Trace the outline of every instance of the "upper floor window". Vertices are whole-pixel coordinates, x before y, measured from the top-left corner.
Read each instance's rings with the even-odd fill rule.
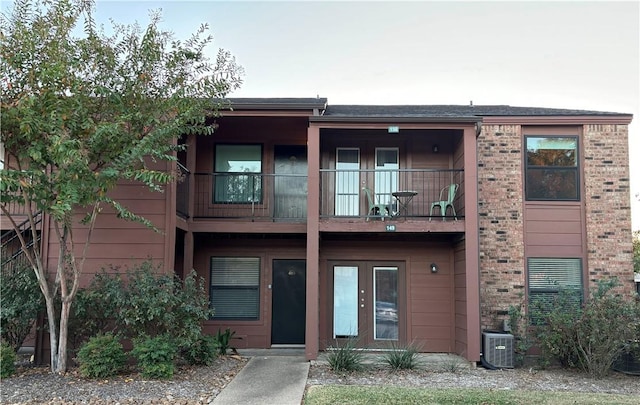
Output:
[[[219,203],[250,203],[261,202],[262,198],[262,149],[261,145],[222,145],[216,145],[215,155],[214,192],[214,202]]]
[[[527,152],[526,159],[526,172],[525,189],[527,200],[562,200],[575,201],[579,200],[578,143],[578,137],[556,137],[528,136],[525,139]]]

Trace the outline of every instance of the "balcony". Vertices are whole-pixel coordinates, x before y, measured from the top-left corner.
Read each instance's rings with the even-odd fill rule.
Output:
[[[320,174],[320,190],[321,196],[319,217],[324,220],[369,220],[373,219],[396,220],[400,219],[422,221],[434,218],[445,221],[464,218],[464,170],[426,170],[412,169],[390,170],[339,170],[321,169]],[[177,197],[177,214],[186,218],[189,194],[194,200],[192,217],[196,219],[222,219],[252,221],[293,222],[307,222],[307,175],[297,175],[246,173],[190,173],[184,169],[181,173],[185,180],[178,182]],[[443,216],[438,207],[432,207],[433,202],[447,199],[447,189],[452,184],[458,184],[459,188],[453,200],[454,213],[449,207]],[[382,214],[369,212],[369,202],[362,187],[370,188],[375,205],[383,209]],[[188,176],[193,176],[193,194],[189,193]]]
[[[464,218],[464,170],[433,170],[411,169],[389,170],[337,170],[321,169],[321,218],[362,218],[395,219],[399,218],[416,220],[436,218],[445,220]],[[431,207],[435,201],[448,200],[449,185],[457,184],[458,188],[453,200],[454,214],[450,207],[443,214],[438,206]],[[370,204],[363,188],[370,190],[374,213],[369,208]]]
[[[216,218],[277,221],[288,221],[305,222],[307,217],[307,175],[283,175],[252,173],[194,173],[195,190],[193,194],[194,202],[194,219],[201,218]]]

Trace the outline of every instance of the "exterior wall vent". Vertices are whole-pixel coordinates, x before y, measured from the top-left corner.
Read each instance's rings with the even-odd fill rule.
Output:
[[[483,354],[482,352],[483,362],[492,368],[514,368],[514,336],[511,334],[485,331],[482,334],[483,346],[482,344]]]

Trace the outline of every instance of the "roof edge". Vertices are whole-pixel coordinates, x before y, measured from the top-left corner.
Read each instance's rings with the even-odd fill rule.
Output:
[[[462,116],[458,117],[444,116],[414,117],[396,117],[390,116],[386,117],[372,116],[336,116],[330,115],[328,116],[315,116],[309,117],[309,122],[328,122],[379,123],[475,123],[484,121],[482,116]]]
[[[224,110],[232,110],[236,109],[249,110],[310,110],[319,109],[324,110],[327,106],[327,98],[321,98],[312,99],[308,98],[274,99],[241,99],[227,98],[225,99],[216,99],[215,102]]]
[[[566,116],[562,115],[534,116],[523,115],[517,116],[483,116],[483,124],[504,124],[537,125],[579,125],[600,124],[605,125],[609,124],[614,125],[629,125],[633,119],[633,114],[621,114],[619,115],[580,115]]]

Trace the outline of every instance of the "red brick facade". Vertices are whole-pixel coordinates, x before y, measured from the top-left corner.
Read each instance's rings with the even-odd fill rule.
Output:
[[[509,306],[522,301],[525,290],[523,223],[522,139],[520,125],[485,125],[478,139],[478,188],[480,256],[481,312],[481,325],[483,329],[499,329],[499,322],[507,313]]]
[[[481,313],[481,325],[483,329],[501,329],[503,319],[507,318],[509,306],[524,303],[526,299],[526,280],[525,229],[523,147],[522,125],[485,125],[478,139],[478,165]],[[633,289],[630,195],[628,159],[628,125],[585,125],[579,127],[581,134],[581,189],[582,231],[586,253],[582,264],[586,269],[584,282],[589,289],[593,289],[596,281],[616,276],[623,285],[621,290],[629,294]]]
[[[622,283],[624,292],[633,291],[632,237],[631,224],[628,134],[628,125],[584,125],[584,174],[586,214],[586,227],[588,250],[588,277],[590,285],[596,280],[615,276]]]

